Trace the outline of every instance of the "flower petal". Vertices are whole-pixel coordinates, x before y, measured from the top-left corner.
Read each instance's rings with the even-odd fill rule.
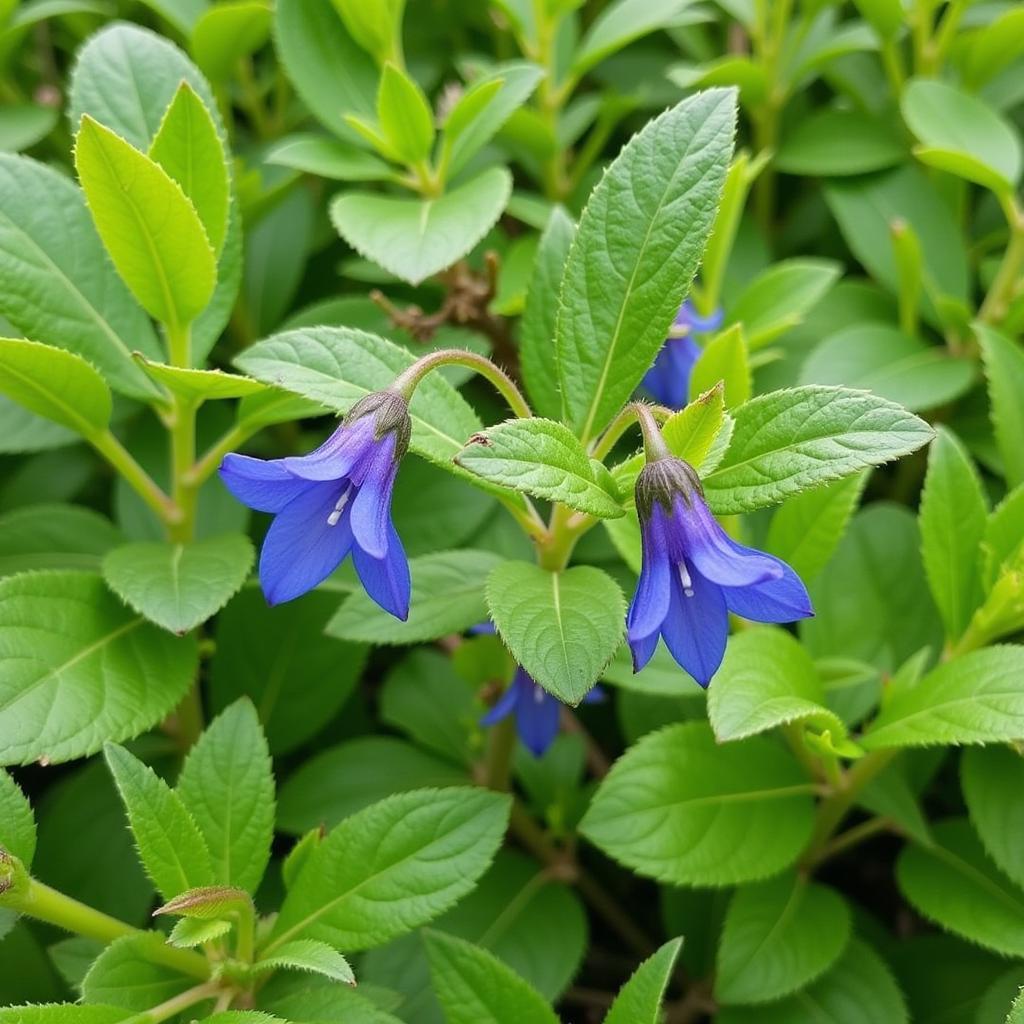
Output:
[[[637,639],[630,638],[628,642],[632,653],[633,669],[634,674],[642,670],[650,660],[656,649],[661,635],[658,631],[647,636]]]
[[[536,757],[542,756],[550,746],[558,734],[560,718],[560,702],[531,679],[523,670],[518,669],[515,684],[519,687],[520,695],[516,703],[516,724],[519,737],[528,750]]]
[[[662,628],[662,635],[670,652],[679,665],[702,686],[707,686],[723,660],[728,636],[728,613],[721,587],[691,570],[689,589],[693,596],[685,594],[681,579],[677,575],[673,577],[672,604]]]
[[[353,561],[360,579],[368,595],[383,609],[403,621],[408,619],[411,590],[410,572],[405,552],[398,534],[390,523],[387,551],[383,558],[378,559],[366,552],[356,543],[353,548]]]
[[[277,604],[293,599],[310,590],[331,574],[349,552],[353,541],[348,515],[343,513],[333,526],[329,520],[341,495],[342,487],[337,481],[304,485],[305,489],[276,516],[267,533],[261,553],[259,573],[262,586],[269,604]]]
[[[812,616],[814,612],[809,595],[801,579],[791,567],[780,561],[783,571],[782,577],[741,588],[722,587],[727,606],[733,613],[749,620],[767,623],[785,623]]]
[[[700,496],[695,494],[691,499],[691,505],[687,507],[681,497],[676,500],[675,519],[682,534],[686,557],[701,575],[720,586],[739,587],[781,577],[783,573],[783,563],[771,556],[739,544],[731,539],[718,523]]]
[[[643,379],[642,385],[655,400],[673,409],[678,409],[685,405],[688,399],[690,376],[694,365],[701,352],[699,345],[690,337],[667,339],[654,362]]]
[[[374,444],[375,417],[371,415],[360,418],[351,425],[343,423],[318,448],[304,456],[290,457],[280,460],[290,473],[305,480],[318,481],[337,480],[351,474],[366,453]]]
[[[518,691],[513,681],[504,691],[496,703],[480,720],[480,724],[490,726],[498,723],[512,713],[516,706],[518,699]]]
[[[665,529],[666,519],[660,505],[653,509],[650,519],[642,525],[643,559],[642,569],[627,618],[628,635],[631,642],[656,634],[669,610],[671,565]]]
[[[675,327],[687,327],[696,333],[706,333],[719,329],[724,319],[724,315],[722,309],[717,309],[707,316],[701,316],[688,300],[683,303],[674,321]]]
[[[224,456],[218,471],[221,480],[234,497],[247,506],[257,511],[273,513],[279,512],[294,498],[309,487],[308,482],[297,480],[282,464],[283,460],[263,460],[234,453]]]
[[[371,557],[379,559],[384,557],[388,548],[392,492],[398,467],[394,458],[395,434],[389,434],[368,453],[357,469],[360,476],[352,510],[352,529],[358,545]]]

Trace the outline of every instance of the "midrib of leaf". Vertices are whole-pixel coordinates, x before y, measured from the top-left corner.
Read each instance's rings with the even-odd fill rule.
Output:
[[[1016,900],[1013,896],[968,862],[952,851],[938,843],[926,851],[956,870],[991,895],[1001,904],[1019,919],[1024,918],[1024,902]]]
[[[810,794],[816,792],[816,787],[812,782],[765,790],[754,790],[683,799],[654,805],[645,805],[642,810],[646,813],[653,811],[667,811],[685,807],[690,808],[735,803],[759,802],[774,799],[784,799],[797,795]],[[635,817],[638,811],[632,807],[629,811],[608,818]]]
[[[571,675],[571,661],[564,631],[564,625],[562,617],[560,595],[560,581],[561,577],[559,573],[552,573],[552,593],[555,621],[558,630],[558,634],[564,668],[567,675]]]
[[[41,395],[58,407],[74,422],[79,424],[78,431],[87,438],[96,436],[96,428],[86,420],[82,418],[76,409],[68,404],[51,392],[45,390],[41,387],[31,378],[24,375],[21,371],[7,365],[3,371],[18,379],[31,390]]]
[[[184,545],[178,544],[173,549],[169,568],[170,570],[170,581],[172,586],[174,606],[180,618],[182,611],[182,607],[180,583],[180,565],[184,552]]]
[[[805,883],[799,879],[791,890],[784,907],[772,925],[755,947],[745,958],[748,963],[754,963],[758,955],[795,913],[805,894]]]
[[[875,736],[924,716],[937,715],[942,719],[946,711],[962,705],[975,706],[980,702],[993,698],[999,699],[1011,697],[1022,697],[1021,689],[999,692],[988,692],[976,694],[970,696],[945,699],[938,704],[909,713],[889,723],[885,723],[876,730],[865,733],[865,739]]]
[[[580,436],[581,443],[586,445],[590,438],[590,434],[605,387],[613,358],[617,351],[628,298],[632,294],[639,269],[652,235],[655,223],[659,217],[666,203],[670,191],[690,154],[695,137],[691,137],[674,173],[667,184],[659,200],[655,213],[649,220],[643,241],[638,251],[630,276],[627,289],[621,303],[611,341],[606,353],[599,380],[589,407],[586,421]]]

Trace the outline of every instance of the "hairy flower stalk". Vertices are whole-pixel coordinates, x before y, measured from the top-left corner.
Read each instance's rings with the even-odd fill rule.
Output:
[[[792,568],[776,557],[739,544],[727,535],[708,508],[698,476],[692,466],[668,452],[655,423],[644,411],[640,414],[648,460],[636,483],[636,504],[641,526],[643,558],[642,571],[628,615],[627,632],[636,672],[648,663],[662,637],[673,657],[700,685],[706,687],[721,664],[727,643],[729,612],[754,621],[770,623],[790,622],[814,614],[806,588]]]
[[[218,473],[234,497],[255,510],[275,514],[263,544],[259,568],[260,581],[268,602],[275,605],[305,594],[331,574],[350,552],[359,578],[370,597],[384,609],[403,621],[409,616],[410,578],[407,558],[390,516],[392,493],[399,463],[407,449],[412,428],[406,399],[392,390],[371,393],[352,407],[337,430],[320,447],[305,456],[263,460],[233,453],[225,456]]]
[[[724,318],[720,309],[705,317],[701,317],[687,299],[681,306],[674,320],[668,337],[652,366],[643,379],[642,386],[655,401],[672,409],[681,409],[688,401],[690,381],[693,368],[701,354],[702,350],[694,335],[715,331],[721,324]]]

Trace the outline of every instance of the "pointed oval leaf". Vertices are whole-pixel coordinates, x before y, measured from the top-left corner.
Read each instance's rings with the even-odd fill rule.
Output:
[[[36,846],[36,827],[34,815],[27,799],[18,786],[7,772],[0,769],[0,848],[12,854],[22,862],[26,869],[30,869]]]
[[[1021,829],[1024,825],[1024,758],[1013,748],[1008,745],[966,749],[961,758],[961,784],[970,819],[988,854],[1001,870],[1020,887],[1024,889],[1024,850],[1020,841]]]
[[[657,1024],[661,1018],[662,1001],[683,943],[683,938],[677,938],[666,943],[654,954],[641,964],[619,992],[603,1024]]]

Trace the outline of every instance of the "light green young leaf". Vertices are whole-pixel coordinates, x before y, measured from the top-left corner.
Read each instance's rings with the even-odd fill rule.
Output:
[[[568,428],[557,422],[537,417],[526,419],[511,419],[473,435],[456,458],[456,463],[470,472],[503,486],[554,502],[560,502],[576,510],[603,518],[617,518],[624,513],[617,496],[610,492],[607,484],[596,471],[583,447]]]
[[[1015,748],[1006,745],[964,750],[961,760],[961,784],[970,819],[988,854],[997,865],[1017,886],[1024,888],[1024,851],[1019,838],[1024,816],[1024,760]]]
[[[173,366],[158,362],[151,362],[136,354],[136,360],[149,377],[188,402],[199,404],[206,400],[237,398],[266,393],[269,389],[268,385],[243,375],[227,373],[218,369],[199,369]]]
[[[141,305],[155,318],[177,329],[190,324],[210,301],[216,282],[216,263],[212,249],[196,211],[177,183],[157,163],[85,114],[76,138],[75,157],[76,167],[98,231],[118,271]]]
[[[1024,446],[1020,443],[1024,434],[1024,350],[1004,334],[983,324],[976,324],[975,330],[980,343],[987,377],[992,419],[998,448],[1003,460],[1007,482],[1012,487],[1024,482]]]
[[[0,638],[0,764],[19,764],[41,759],[56,763],[96,752],[106,740],[120,741],[136,735],[156,724],[180,702],[195,678],[197,654],[195,640],[173,638],[127,610],[106,588],[98,574],[63,571],[25,574],[0,580]]]
[[[225,885],[215,885],[186,890],[154,911],[154,915],[171,915],[183,917],[193,920],[208,920],[228,919],[252,907],[252,900],[245,890]]]
[[[555,332],[559,298],[559,287],[565,264],[575,233],[575,224],[562,206],[556,206],[552,211],[541,237],[528,287],[525,308],[521,323],[520,356],[524,381],[531,399],[541,415],[555,417],[561,415],[561,397],[559,392],[555,342]]]
[[[196,213],[216,257],[221,254],[226,236],[229,216],[230,186],[228,167],[223,145],[216,126],[204,102],[184,80],[169,107],[149,148],[149,155],[180,187]]]
[[[948,642],[954,643],[962,634],[982,599],[980,571],[979,547],[985,531],[988,509],[980,478],[967,452],[957,437],[945,428],[940,428],[929,452],[928,468],[920,501],[919,521],[922,541],[922,559],[933,597],[943,619]]]
[[[832,889],[787,872],[775,879],[738,890],[730,903],[725,920],[718,953],[714,995],[723,1004],[755,1004],[771,1002],[804,987],[831,967],[839,959],[851,936],[852,925],[850,912],[842,897]]]
[[[406,0],[379,0],[368,5],[360,0],[331,0],[334,6],[352,37],[363,49],[374,56],[380,64],[395,54],[396,48],[400,47],[401,24]]]
[[[410,75],[397,65],[389,61],[383,66],[377,97],[377,116],[382,131],[392,150],[406,164],[415,165],[427,159],[430,154],[435,134],[433,113],[428,100],[422,89]]]
[[[641,964],[620,990],[605,1019],[603,1024],[657,1024],[661,1018],[662,1001],[683,944],[683,938],[677,938],[666,943],[655,953]]]
[[[1024,553],[1024,485],[1017,485],[999,504],[988,517],[982,540],[982,573],[983,587],[987,591],[993,586],[1000,575],[1014,564]]]
[[[219,82],[230,78],[239,61],[261,49],[268,39],[272,21],[272,6],[265,0],[226,0],[206,9],[197,20],[190,36],[190,48],[197,65],[212,81]]]
[[[306,133],[297,133],[286,136],[273,145],[264,158],[266,163],[289,168],[321,177],[345,181],[359,181],[386,180],[391,173],[391,168],[383,161],[374,155],[351,144],[322,134]]]
[[[731,638],[721,667],[708,693],[708,715],[717,739],[722,742],[739,739],[758,734],[782,724],[799,720],[823,732],[827,730],[834,744],[841,744],[846,736],[846,729],[840,719],[825,706],[825,691],[811,657],[793,636],[780,628],[769,626],[746,630]]]
[[[307,939],[299,939],[280,945],[272,955],[259,959],[254,966],[254,971],[257,975],[282,968],[303,971],[323,976],[335,981],[355,986],[355,977],[346,959],[338,952],[326,943]]]
[[[719,467],[704,479],[705,494],[712,509],[719,514],[733,514],[777,503],[787,497],[905,455],[927,443],[934,435],[927,423],[898,406],[865,393],[821,386],[807,386],[760,395],[735,411],[735,427],[729,447]]]
[[[409,350],[371,334],[350,328],[300,328],[273,336],[251,346],[234,361],[241,370],[256,379],[306,397],[342,414],[365,395],[388,387],[415,359]],[[481,421],[466,401],[439,374],[432,374],[418,386],[409,407],[413,423],[411,448],[441,467],[451,470],[453,457],[461,450],[467,438],[482,428]]]
[[[635,40],[656,30],[668,26],[690,4],[691,0],[617,0],[602,11],[583,37],[576,52],[571,70],[574,77],[582,75],[611,55]]]
[[[647,124],[622,150],[590,197],[566,262],[556,329],[557,360],[565,420],[586,444],[601,430],[632,393],[658,352],[690,284],[713,219],[732,149],[736,104],[734,92],[718,89],[694,95]]]
[[[1016,131],[982,100],[943,82],[927,79],[914,79],[907,84],[899,98],[904,119],[921,144],[914,153],[922,162],[965,178],[1001,194],[1010,194],[1021,175],[1022,161],[1021,144]]]
[[[19,787],[7,772],[0,769],[0,848],[12,854],[22,862],[26,869],[30,869],[36,846],[36,823],[31,806]]]
[[[0,392],[35,413],[89,438],[97,436],[108,427],[112,411],[112,397],[107,383],[98,371],[83,358],[69,351],[32,341],[0,338]]]
[[[557,1024],[558,1019],[542,996],[527,982],[491,953],[462,939],[437,931],[427,931],[424,937],[433,987],[444,1010],[447,1024],[518,1024],[529,1020],[532,1024]]]
[[[641,874],[670,884],[693,886],[725,886],[758,880],[778,872],[793,863],[811,835],[813,816],[812,786],[793,757],[781,745],[761,736],[720,746],[707,724],[694,722],[674,725],[643,737],[620,758],[600,785],[579,828],[585,837],[614,859]]]
[[[487,607],[501,637],[517,661],[534,680],[565,703],[576,706],[596,683],[622,641],[625,610],[624,598],[618,584],[602,570],[592,566],[575,566],[556,574],[526,562],[504,561],[492,571],[487,581]]]
[[[131,362],[131,350],[142,350],[148,357],[159,358],[160,347],[148,317],[136,303],[108,261],[80,190],[66,177],[43,163],[0,153],[0,273],[5,283],[0,292],[0,313],[27,338],[45,338],[48,344],[76,353],[100,369],[114,389],[136,398],[152,398],[157,391]]]
[[[965,54],[963,70],[969,87],[975,90],[1002,71],[1024,52],[1024,11],[1015,7],[1010,7],[983,27],[971,33],[969,38],[970,44]]]
[[[209,725],[186,759],[177,783],[177,794],[197,825],[210,853],[214,882],[254,893],[262,878],[269,860],[274,828],[274,780],[269,750],[252,701],[242,699],[231,705]]]
[[[190,918],[182,918],[177,921],[172,929],[167,941],[171,944],[180,948],[190,949],[211,942],[228,934],[232,929],[232,925],[229,921],[221,920],[205,920]]]
[[[504,835],[510,807],[508,796],[463,787],[443,790],[422,790],[389,797],[344,820],[314,851],[284,901],[263,956],[269,956],[297,938],[322,940],[333,947],[356,951],[380,945],[435,918],[473,887],[492,859]]]
[[[690,395],[699,395],[712,389],[721,382],[723,386],[723,395],[725,407],[731,409],[749,400],[752,392],[752,381],[746,340],[742,324],[737,323],[715,336],[704,348],[691,373]]]
[[[1024,716],[1024,648],[1013,645],[998,645],[969,653],[939,665],[916,686],[895,693],[860,742],[865,749],[943,744],[981,744],[1015,740],[1021,737],[1021,720]]]
[[[177,794],[147,766],[122,747],[109,742],[104,749],[105,757],[125,806],[140,858],[147,873],[160,893],[168,900],[190,889],[212,885],[215,880],[208,848],[194,820]]]
[[[111,1004],[141,1013],[170,999],[195,984],[195,980],[167,966],[152,962],[150,951],[155,947],[164,945],[164,937],[150,932],[116,938],[92,964],[81,985],[82,998],[85,1003]]]
[[[125,602],[152,622],[176,634],[183,635],[208,619],[227,603],[245,582],[254,561],[254,548],[248,538],[239,534],[226,534],[208,539],[182,544],[166,542],[137,542],[124,545],[109,552],[103,563],[103,576],[109,587]]]
[[[484,594],[485,580],[501,559],[491,552],[465,549],[428,554],[410,560],[412,587],[409,617],[404,623],[385,612],[361,589],[349,596],[326,626],[327,634],[343,640],[383,644],[405,644],[434,640],[451,633],[458,633],[486,619],[487,611]]]
[[[788,563],[805,582],[812,580],[824,567],[839,543],[867,482],[868,473],[865,471],[847,478],[795,496],[785,501],[772,517],[764,549]]]
[[[981,843],[966,819],[950,819],[933,825],[934,845],[929,848],[911,844],[903,850],[896,864],[896,876],[902,894],[920,913],[945,929],[1003,955],[1017,957],[1024,955],[1024,933],[1020,924],[1024,910],[1024,896],[989,860]]]
[[[443,270],[470,252],[494,224],[504,209],[511,192],[511,176],[505,168],[493,167],[436,199],[388,196],[370,193],[348,192],[336,197],[330,205],[330,218],[343,238],[362,255],[401,279],[415,285]]]
[[[0,1007],[0,1024],[115,1024],[134,1015],[129,1008],[121,1006],[73,1003],[62,1004],[50,1003]]]

